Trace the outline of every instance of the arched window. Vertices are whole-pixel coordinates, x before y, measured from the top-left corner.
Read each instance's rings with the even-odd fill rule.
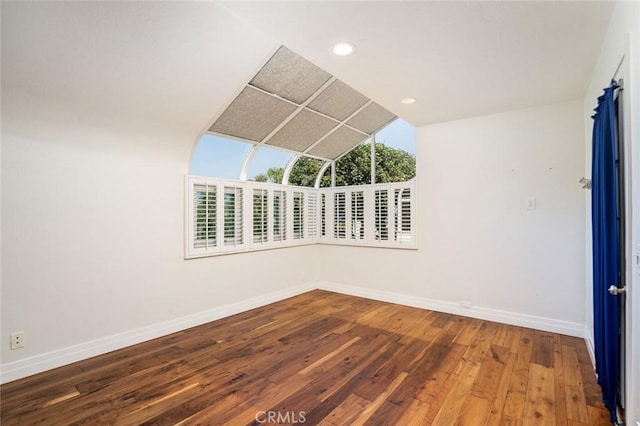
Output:
[[[376,145],[376,158],[375,183],[381,183],[400,182],[407,181],[415,177],[416,169],[415,151],[416,149],[416,132],[415,127],[403,120],[398,118],[381,130],[375,135]]]
[[[287,151],[262,146],[258,148],[250,161],[247,173],[247,180],[261,182],[278,183],[282,183],[283,174],[286,166],[294,154]]]
[[[186,183],[186,258],[316,243],[406,248],[416,248],[415,209],[417,183],[412,179],[415,175],[415,129],[392,113],[349,86],[282,46],[211,125],[194,150]]]
[[[370,139],[360,144],[334,162],[293,153],[283,150],[206,134],[200,141],[194,152],[187,182],[186,210],[188,219],[187,226],[186,257],[198,257],[233,252],[240,252],[314,243],[342,244],[404,248],[416,248],[415,210],[416,182],[406,182],[415,175],[415,157],[401,148],[388,147],[383,143],[376,143],[375,150],[377,164],[382,163],[376,174],[382,182],[372,186],[371,160],[372,150]],[[384,135],[384,141],[391,140],[396,147],[412,147],[400,145],[404,139],[390,132]],[[336,186],[331,188],[332,170],[335,170]],[[408,163],[401,167],[399,158]],[[291,185],[278,185],[286,180]]]
[[[246,157],[252,146],[251,144],[208,134],[203,135],[195,149],[191,160],[190,169],[190,175],[213,177],[227,179],[238,179],[240,175],[241,169]]]
[[[190,175],[214,177],[228,179],[243,179],[260,182],[281,183],[286,167],[295,154],[281,149],[264,146],[256,146],[252,144],[209,134],[204,134],[197,146],[191,160]],[[375,183],[387,183],[407,181],[415,177],[415,128],[402,119],[397,119],[375,134],[376,145],[375,150],[376,160]],[[362,185],[371,183],[371,139],[367,139],[335,161],[336,186]],[[323,172],[319,187],[331,187],[331,162],[302,155],[297,158],[290,172],[288,183],[297,186],[315,187],[319,172]],[[246,174],[241,173],[243,166],[247,168]]]
[[[319,171],[329,162],[323,160],[304,156],[300,156],[296,161],[291,171],[288,182],[292,185],[311,187],[315,186]]]

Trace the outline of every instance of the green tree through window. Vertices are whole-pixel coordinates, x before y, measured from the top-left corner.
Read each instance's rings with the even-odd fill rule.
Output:
[[[376,143],[376,183],[406,182],[416,176],[416,163],[415,156],[403,150],[390,147],[381,143]],[[371,159],[370,142],[358,146],[336,162],[336,186],[371,184]],[[310,187],[314,185],[317,174],[325,161],[302,156],[295,164],[288,179],[290,184]],[[283,168],[273,168],[268,170],[263,181],[278,182],[280,181],[271,180],[270,176],[277,176],[281,179]],[[331,186],[330,168],[321,179],[321,187],[327,187]]]

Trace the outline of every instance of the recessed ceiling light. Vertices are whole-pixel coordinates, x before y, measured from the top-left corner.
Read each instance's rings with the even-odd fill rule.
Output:
[[[410,97],[408,98],[402,98],[400,102],[404,104],[411,104],[416,102],[416,99],[414,98],[410,98]]]
[[[336,44],[332,46],[332,51],[335,55],[342,56],[347,56],[355,52],[356,48],[354,47],[356,46],[351,43],[346,42],[342,42]]]

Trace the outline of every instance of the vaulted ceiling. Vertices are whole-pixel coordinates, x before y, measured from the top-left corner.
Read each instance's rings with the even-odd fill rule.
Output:
[[[2,116],[47,121],[55,114],[61,122],[143,133],[149,131],[179,135],[175,142],[191,145],[216,121],[282,44],[393,114],[417,126],[583,97],[615,3],[550,1],[510,2],[299,2],[277,2],[2,2]],[[357,46],[356,54],[341,58],[330,53],[330,46],[339,41],[349,40]],[[21,110],[25,96],[56,108]],[[411,105],[400,104],[400,98],[413,97],[418,101]],[[335,152],[323,152],[324,157],[333,157]],[[127,138],[128,143],[135,144],[138,138]]]

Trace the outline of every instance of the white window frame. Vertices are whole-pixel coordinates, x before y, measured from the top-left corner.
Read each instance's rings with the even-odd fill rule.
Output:
[[[418,249],[417,208],[417,184],[415,180],[406,182],[324,188],[319,189],[320,193],[326,194],[326,203],[325,214],[326,232],[324,236],[320,235],[317,242],[325,244],[412,249]],[[375,191],[387,191],[387,240],[381,239],[376,229],[376,219],[375,215],[376,207]],[[335,236],[335,194],[344,194],[344,218],[339,218],[345,226],[344,235]],[[358,218],[353,218],[352,207],[352,198],[360,196],[362,193],[362,198],[364,217],[364,223],[357,226],[357,235],[352,232]],[[405,204],[405,226],[409,226],[410,230],[402,229],[403,212],[401,203]],[[407,196],[396,203],[395,198],[396,191]],[[410,220],[406,224],[406,219]]]
[[[417,214],[417,186],[415,181],[395,183],[324,188],[312,188],[268,183],[221,179],[193,176],[187,176],[185,180],[185,259],[311,244],[325,244],[412,249],[418,249],[416,218]],[[266,195],[267,227],[262,229],[261,238],[254,238],[254,194]],[[334,208],[335,194],[344,194],[344,209],[338,218],[344,225],[344,236],[339,238],[334,235],[336,217]],[[387,221],[378,220],[376,225],[376,191],[387,191]],[[197,188],[205,188],[216,194],[215,213],[211,202],[204,210],[195,198]],[[206,239],[197,239],[196,230],[202,236],[202,219],[204,213],[205,222],[210,215],[215,215],[215,236],[206,228]],[[225,209],[225,201],[229,201],[225,194],[235,193],[234,199],[233,220],[229,220],[229,213]],[[282,197],[278,211],[280,215],[279,227],[275,225],[274,193]],[[388,240],[380,239],[379,223],[386,223]],[[294,198],[300,200],[300,215],[294,215]],[[200,206],[200,228],[198,228],[196,210]],[[352,213],[352,201],[357,205],[356,214]],[[302,218],[299,223],[293,224],[296,217]],[[233,234],[230,238],[230,223],[233,227]],[[321,204],[324,198],[324,210]],[[261,217],[259,224],[264,223]],[[281,232],[276,234],[278,228]]]

